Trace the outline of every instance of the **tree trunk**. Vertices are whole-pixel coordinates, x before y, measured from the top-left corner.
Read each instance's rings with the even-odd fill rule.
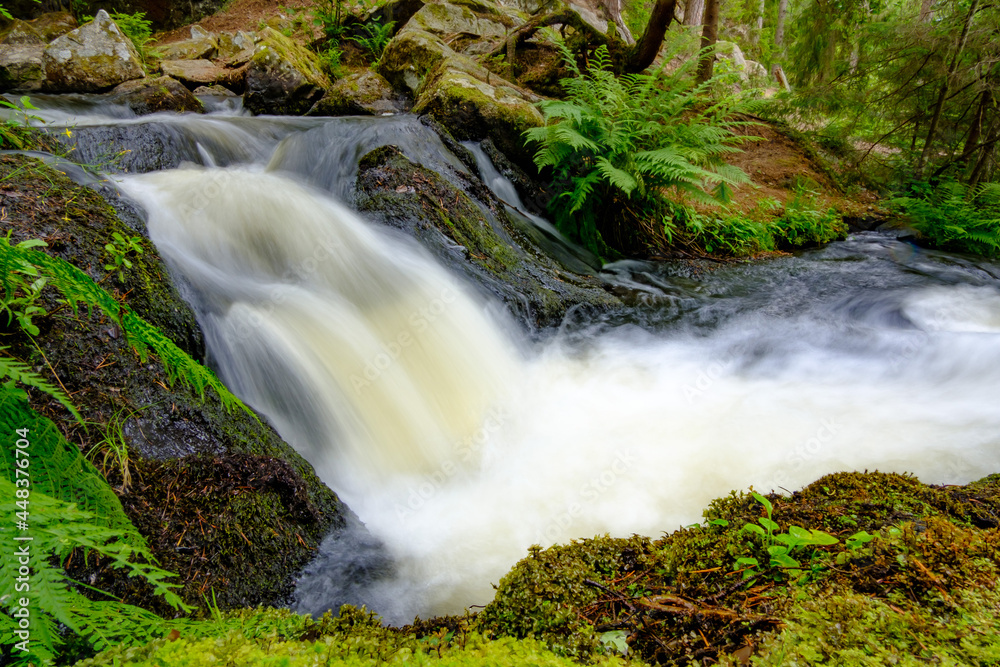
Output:
[[[715,50],[717,39],[720,0],[706,0],[704,23],[701,41],[701,55],[697,75],[697,83],[703,83],[712,78],[714,72]]]
[[[685,4],[683,22],[684,25],[693,26],[698,26],[702,25],[704,9],[704,0],[687,0]]]
[[[671,21],[675,18],[674,13],[677,0],[657,0],[645,29],[642,35],[630,51],[625,70],[631,73],[641,72],[650,66],[658,54],[667,29]]]
[[[759,0],[755,20],[755,26],[756,30],[753,39],[753,43],[759,43],[763,30],[765,7],[765,0]]]
[[[775,47],[779,54],[783,51],[784,29],[788,6],[788,0],[779,0],[777,18],[775,28]]]
[[[964,50],[971,25],[979,5],[979,0],[973,0],[971,5],[953,58],[941,87],[931,120],[926,140],[916,167],[918,178],[922,177],[925,164],[930,154],[933,142],[950,86],[950,81],[957,70],[961,54]]]

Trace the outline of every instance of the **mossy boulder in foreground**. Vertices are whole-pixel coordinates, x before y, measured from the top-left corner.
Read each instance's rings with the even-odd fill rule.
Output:
[[[109,650],[80,667],[126,666],[193,667],[210,664],[355,665],[570,665],[574,664],[759,665],[996,665],[1000,659],[1000,537],[996,526],[1000,513],[1000,474],[962,487],[933,487],[901,474],[847,473],[826,476],[791,497],[769,496],[776,536],[797,532],[792,527],[825,531],[837,537],[837,543],[795,550],[799,568],[769,566],[765,537],[743,526],[765,524],[766,506],[750,495],[737,493],[716,501],[705,511],[705,522],[657,539],[599,537],[543,549],[536,547],[500,581],[495,600],[479,614],[418,621],[404,628],[387,628],[366,611],[344,606],[339,617],[314,619],[276,610],[247,610],[212,621],[178,625],[180,638]]]

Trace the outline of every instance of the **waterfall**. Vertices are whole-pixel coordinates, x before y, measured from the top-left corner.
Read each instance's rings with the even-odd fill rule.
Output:
[[[1000,414],[994,397],[1000,382],[1000,266],[983,261],[924,251],[880,234],[862,234],[819,250],[762,263],[691,274],[684,267],[630,261],[604,267],[600,276],[638,295],[636,307],[616,320],[570,315],[561,327],[531,342],[408,238],[362,219],[333,198],[348,199],[360,154],[391,139],[416,161],[444,170],[466,169],[415,119],[270,119],[156,116],[122,127],[153,128],[178,148],[145,164],[195,162],[211,165],[116,177],[123,191],[147,209],[150,235],[180,278],[205,330],[210,361],[230,387],[271,421],[365,524],[331,538],[299,584],[296,608],[314,613],[346,601],[367,605],[395,623],[487,603],[499,578],[534,544],[548,545],[600,534],[655,536],[696,521],[709,501],[734,489],[793,491],[825,474],[847,470],[911,472],[927,483],[964,483],[1000,470]],[[545,226],[529,220],[525,231],[586,272],[591,259],[577,255]],[[482,152],[475,154],[493,186],[505,186]],[[87,150],[100,150],[99,136],[79,129]],[[382,573],[360,583],[355,572]],[[507,192],[512,211],[521,205]]]
[[[334,488],[367,490],[374,484],[388,484],[394,475],[430,473],[453,456],[454,450],[477,429],[492,403],[502,395],[519,363],[517,351],[504,340],[503,329],[466,290],[411,243],[365,224],[357,215],[324,195],[278,175],[241,170],[188,168],[125,180],[124,187],[146,207],[151,238],[192,287],[212,359],[226,383],[273,422],[281,434],[311,461]]]
[[[865,469],[915,473],[926,483],[964,483],[1000,469],[1000,413],[994,400],[1000,373],[1000,270],[933,253],[914,253],[904,244],[877,235],[861,236],[810,254],[753,267],[732,267],[693,282],[642,264],[629,265],[633,283],[664,287],[646,305],[663,320],[640,328],[620,321],[572,324],[532,348],[409,240],[367,223],[325,194],[285,176],[246,169],[190,168],[123,178],[122,188],[146,207],[151,237],[186,282],[205,329],[212,361],[228,384],[275,425],[358,514],[381,548],[357,531],[328,542],[299,587],[299,609],[317,612],[346,601],[367,604],[393,622],[408,622],[416,614],[452,613],[490,600],[493,584],[535,543],[546,545],[604,533],[657,535],[697,520],[708,501],[733,489],[794,490],[829,472]],[[351,571],[377,568],[387,552],[393,568],[363,587],[345,579],[345,562],[375,553],[374,563],[350,562]]]

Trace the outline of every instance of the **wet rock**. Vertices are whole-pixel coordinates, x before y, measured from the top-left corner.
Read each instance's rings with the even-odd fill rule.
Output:
[[[190,39],[165,44],[158,47],[162,60],[181,60],[210,59],[216,54],[218,47],[217,37],[197,25],[190,28]]]
[[[62,11],[46,13],[29,22],[32,26],[42,37],[46,43],[50,42],[59,37],[79,27],[77,19],[69,12]]]
[[[100,10],[92,21],[54,40],[43,52],[42,63],[46,78],[45,89],[54,92],[102,92],[126,81],[143,77],[144,71],[139,56],[131,42],[120,30],[105,11]]]
[[[306,115],[313,116],[378,115],[389,113],[399,113],[406,110],[406,106],[385,79],[376,72],[366,71],[349,75],[337,81]]]
[[[296,574],[312,557],[323,538],[345,524],[346,507],[316,476],[312,468],[267,425],[242,409],[227,410],[213,390],[200,393],[171,380],[157,357],[139,358],[116,323],[99,312],[55,312],[54,300],[36,342],[41,352],[22,333],[6,331],[4,337],[9,353],[43,369],[42,353],[58,369],[59,377],[86,421],[103,424],[117,418],[129,453],[132,484],[118,493],[128,516],[150,544],[162,567],[182,574],[184,588],[179,592],[188,603],[202,604],[201,591],[213,589],[222,608],[281,603],[290,597]],[[181,298],[153,244],[141,238],[144,254],[132,257],[133,267],[124,273],[125,283],[107,275],[105,245],[114,233],[135,235],[94,190],[77,187],[57,170],[42,171],[38,162],[23,156],[1,156],[0,175],[6,187],[22,193],[48,192],[45,205],[33,197],[14,197],[6,207],[13,243],[34,237],[49,240],[45,252],[70,262],[107,287],[120,293],[127,304],[195,358],[203,356],[201,333],[192,310]],[[99,573],[99,586],[137,605],[152,601],[124,575],[116,576],[107,569]],[[43,399],[32,402],[33,408],[62,421],[58,425],[87,448],[95,444],[94,431],[73,433],[79,427]],[[121,476],[108,466],[112,485],[121,486]],[[211,523],[199,523],[198,516],[213,517]]]
[[[136,80],[123,83],[116,87],[111,94],[114,102],[128,106],[139,116],[160,111],[190,112],[204,113],[204,106],[183,84],[168,76]]]
[[[13,90],[28,92],[39,90],[45,81],[45,74],[42,63],[42,56],[46,46],[40,44],[28,45],[11,45],[0,48],[0,92]]]
[[[403,230],[414,236],[452,270],[462,274],[485,291],[499,298],[530,328],[556,325],[571,307],[582,305],[602,311],[620,307],[621,303],[606,291],[598,279],[568,271],[534,245],[507,217],[504,207],[477,178],[456,172],[449,177],[464,185],[461,189],[444,176],[414,164],[394,146],[383,146],[362,157],[357,178],[357,207],[389,225]]]
[[[322,71],[316,55],[273,29],[267,27],[261,34],[261,42],[248,66],[246,77],[246,90],[243,106],[255,114],[302,115],[308,112],[330,86],[330,82]]]
[[[18,19],[14,19],[0,31],[0,45],[33,45],[46,44],[47,40],[29,23]]]
[[[483,79],[495,81],[496,86],[476,77],[479,67],[460,67],[463,59],[450,59],[441,64],[429,77],[414,105],[413,112],[431,114],[444,125],[460,140],[480,140],[489,137],[496,146],[518,164],[527,169],[532,169],[532,155],[523,145],[522,134],[525,130],[542,125],[544,121],[542,115],[524,93],[501,79],[484,75]]]
[[[199,59],[197,60],[165,60],[160,62],[160,69],[162,73],[179,81],[190,87],[220,85],[233,90],[241,90],[245,84],[246,68],[230,68],[208,60]]]

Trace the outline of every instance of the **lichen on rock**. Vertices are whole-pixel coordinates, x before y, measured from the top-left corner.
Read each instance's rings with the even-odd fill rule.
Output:
[[[51,92],[102,92],[126,81],[143,77],[144,71],[141,60],[133,45],[104,10],[100,10],[92,21],[56,39],[43,51],[42,64],[46,78],[44,88]]]

